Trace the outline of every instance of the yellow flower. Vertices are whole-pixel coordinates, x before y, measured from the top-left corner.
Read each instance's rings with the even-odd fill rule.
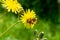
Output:
[[[36,24],[37,20],[35,12],[32,10],[31,12],[30,9],[28,9],[28,11],[27,9],[25,13],[24,11],[24,15],[21,15],[21,21],[24,23],[25,27],[29,29],[29,28],[33,28],[34,24]]]
[[[18,11],[18,13],[22,10],[24,9],[22,8],[21,4],[18,3],[17,0],[3,0],[2,3],[3,3],[2,6],[6,8],[6,10],[7,8],[9,13],[11,11],[16,13],[16,15]]]

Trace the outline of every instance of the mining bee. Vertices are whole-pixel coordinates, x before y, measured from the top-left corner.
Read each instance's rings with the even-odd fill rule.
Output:
[[[27,19],[27,23],[31,24],[35,24],[33,23],[37,22],[37,18],[29,18],[31,19]]]

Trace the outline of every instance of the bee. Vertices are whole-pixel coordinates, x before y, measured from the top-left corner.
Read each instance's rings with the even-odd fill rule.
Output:
[[[32,24],[34,24],[37,20],[37,18],[29,18],[31,19],[27,19],[27,23]]]

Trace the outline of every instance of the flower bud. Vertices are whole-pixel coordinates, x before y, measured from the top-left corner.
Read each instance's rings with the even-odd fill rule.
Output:
[[[39,38],[42,39],[44,35],[44,32],[42,32],[39,34]]]
[[[38,34],[37,33],[37,29],[34,30],[34,35]]]

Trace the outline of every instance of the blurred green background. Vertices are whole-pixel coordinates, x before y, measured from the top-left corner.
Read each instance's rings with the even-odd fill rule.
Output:
[[[21,22],[17,24],[13,27],[1,37],[0,37],[0,40],[33,40],[34,39],[34,34],[33,33],[36,28],[38,30],[38,34],[43,31],[45,34],[44,34],[44,37],[46,37],[47,38],[47,40],[60,40],[60,21],[59,20],[60,20],[60,15],[59,15],[60,14],[59,11],[58,11],[59,7],[58,7],[58,2],[57,2],[58,0],[18,0],[18,2],[22,4],[22,6],[24,8],[25,11],[26,9],[31,9],[32,10],[33,9],[36,13],[38,20],[37,24],[34,27],[33,29],[27,29],[24,27],[24,24]],[[2,16],[6,12],[5,9],[1,6],[1,3],[0,3],[0,16],[1,18],[0,18],[0,33],[3,33],[6,29],[9,28],[11,25],[17,22],[18,19],[18,15],[11,12],[9,12],[6,15]],[[1,17],[2,16],[2,17]]]

